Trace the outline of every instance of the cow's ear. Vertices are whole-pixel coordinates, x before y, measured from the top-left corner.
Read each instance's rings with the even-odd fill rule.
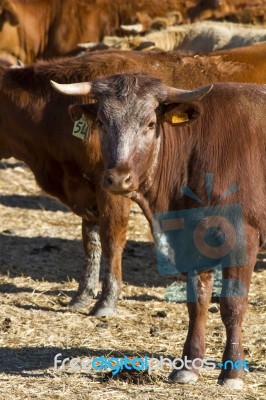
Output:
[[[182,104],[170,103],[172,104],[162,105],[161,108],[159,115],[159,122],[161,123],[166,122],[173,126],[184,125],[192,123],[192,122],[200,116],[199,111],[196,107],[196,106],[191,103],[187,104]]]
[[[77,120],[81,119],[82,115],[84,115],[86,119],[93,123],[95,120],[97,116],[97,105],[95,104],[75,104],[69,106],[69,113],[73,121],[77,121]]]

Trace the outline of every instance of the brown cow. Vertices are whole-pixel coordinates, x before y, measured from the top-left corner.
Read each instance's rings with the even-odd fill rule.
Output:
[[[264,119],[266,112],[266,85],[222,83],[187,91],[167,86],[157,79],[140,74],[120,74],[71,86],[72,93],[90,94],[97,102],[90,105],[74,105],[69,109],[74,120],[85,114],[89,124],[98,126],[105,169],[102,180],[102,187],[114,194],[123,194],[138,202],[151,222],[152,214],[200,207],[198,201],[184,194],[184,187],[188,187],[203,201],[211,207],[215,205],[241,204],[243,212],[243,234],[240,229],[241,217],[237,217],[232,233],[226,236],[226,245],[232,261],[223,268],[223,295],[220,299],[221,316],[226,329],[227,339],[222,362],[244,360],[241,334],[242,324],[248,301],[248,292],[259,246],[266,242],[266,130]],[[173,372],[170,377],[181,384],[198,380],[198,362],[204,359],[205,345],[205,326],[212,289],[212,272],[204,265],[194,283],[194,289],[198,288],[197,300],[188,300],[189,328],[183,352],[183,357],[195,362],[194,366]],[[219,376],[219,382],[237,390],[243,387],[243,368],[229,368],[228,363]],[[209,223],[207,213],[199,221],[194,233],[194,241],[202,242],[201,249],[220,249],[219,245],[208,245],[204,235],[214,223]],[[231,251],[235,246],[236,240],[240,240],[240,247],[246,246],[246,258],[237,264]],[[208,193],[204,184],[204,174],[211,171],[215,176],[211,197],[208,204]],[[228,221],[215,215],[215,226],[220,225],[222,233],[226,232]],[[186,238],[178,251],[191,252],[193,243]],[[232,191],[230,197],[224,196],[233,182],[239,186],[239,191]],[[68,85],[55,85],[58,90],[68,93]],[[210,256],[220,263],[223,257],[220,252]],[[232,289],[232,281],[238,282],[238,288]],[[187,273],[190,267],[186,266]]]
[[[266,82],[265,51],[263,45],[234,51],[223,52],[219,55],[196,57],[190,56],[182,57],[177,53],[150,53],[144,54],[137,52],[102,52],[89,54],[79,58],[71,58],[37,63],[24,69],[12,70],[1,69],[0,79],[1,122],[0,129],[0,158],[15,157],[26,162],[33,172],[40,186],[50,194],[57,197],[83,219],[83,238],[87,261],[81,278],[77,297],[74,302],[89,305],[91,296],[95,294],[99,263],[99,239],[96,233],[98,217],[100,214],[100,228],[104,225],[103,252],[108,259],[109,272],[103,291],[103,297],[93,312],[104,315],[114,313],[121,282],[121,255],[125,240],[125,234],[128,211],[128,204],[122,199],[115,201],[99,188],[99,176],[101,168],[100,156],[97,149],[97,135],[91,135],[88,145],[88,152],[82,141],[70,135],[73,129],[71,121],[65,118],[68,104],[75,102],[75,98],[68,100],[59,98],[50,87],[49,79],[65,83],[75,82],[81,80],[94,80],[100,76],[127,71],[133,72],[146,71],[161,78],[165,83],[187,88],[219,80]],[[116,291],[111,283],[118,282]]]
[[[70,119],[65,121],[65,114],[68,108],[69,102],[55,94],[49,84],[49,77],[64,79],[64,71],[68,80],[74,79],[76,69],[71,67],[62,71],[55,63],[44,65],[38,65],[25,69],[10,69],[5,67],[0,69],[1,88],[0,101],[2,113],[0,131],[0,158],[8,158],[13,156],[25,162],[30,168],[34,174],[37,182],[41,188],[51,195],[57,198],[71,209],[74,213],[82,218],[82,230],[83,244],[86,257],[77,295],[72,300],[70,304],[76,307],[86,307],[90,306],[91,299],[97,295],[101,257],[103,266],[107,269],[102,298],[93,310],[91,314],[100,315],[109,315],[115,311],[117,298],[113,296],[112,290],[118,296],[121,288],[112,283],[121,282],[121,275],[117,276],[115,282],[112,276],[112,268],[116,273],[121,274],[121,258],[125,239],[129,209],[129,200],[114,198],[99,187],[99,174],[101,169],[100,152],[97,136],[91,137],[87,145],[80,139],[71,135],[73,127]],[[84,166],[89,164],[89,172],[85,174]],[[84,75],[91,76],[90,72],[83,68]],[[72,77],[68,74],[71,70]]]
[[[187,14],[191,21],[192,22],[209,19],[214,20],[226,20],[234,22],[238,22],[246,24],[260,24],[265,23],[266,19],[266,0],[198,0],[197,4],[188,9]]]
[[[132,0],[128,1],[120,0],[39,0],[0,0],[0,28],[5,25],[5,30],[10,33],[9,38],[4,31],[0,36],[1,46],[25,63],[33,62],[38,58],[50,58],[56,56],[68,54],[76,50],[78,43],[87,41],[98,42],[106,35],[113,35],[119,30],[121,24],[130,24],[147,19],[151,19],[155,17],[163,17],[173,11],[184,13],[187,9],[186,1],[181,1],[172,0],[165,2],[158,0]],[[195,4],[195,0],[190,0],[189,5]],[[17,25],[15,31],[13,25]],[[11,35],[13,39],[9,40]]]

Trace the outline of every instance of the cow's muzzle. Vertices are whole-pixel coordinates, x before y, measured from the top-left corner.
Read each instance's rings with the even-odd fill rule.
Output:
[[[129,170],[119,170],[114,168],[112,169],[107,169],[103,177],[102,184],[103,188],[116,194],[126,194],[131,192],[137,189],[137,181],[133,173]]]

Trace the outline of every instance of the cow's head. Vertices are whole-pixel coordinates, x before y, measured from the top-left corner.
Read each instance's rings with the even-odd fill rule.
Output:
[[[185,124],[197,117],[193,103],[207,94],[212,86],[205,87],[191,91],[187,91],[166,86],[159,80],[140,73],[138,74],[121,74],[99,79],[91,83],[87,82],[82,83],[62,85],[52,82],[53,86],[62,93],[72,95],[90,95],[98,102],[87,105],[76,105],[70,106],[70,112],[72,119],[77,120],[84,114],[90,125],[96,124],[99,130],[105,170],[102,182],[103,187],[114,193],[121,194],[126,194],[138,189],[140,183],[147,177],[147,173],[153,169],[155,163],[160,140],[160,123],[167,122],[173,125],[178,123]]]

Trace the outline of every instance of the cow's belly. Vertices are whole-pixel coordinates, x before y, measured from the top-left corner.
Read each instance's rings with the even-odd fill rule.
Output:
[[[60,161],[40,147],[37,151],[36,146],[32,148],[29,145],[26,147],[21,146],[17,148],[8,146],[3,139],[0,148],[0,157],[5,158],[14,157],[26,163],[34,174],[37,183],[43,191],[59,200],[70,209],[75,214],[90,221],[94,221],[98,220],[98,211],[95,190],[95,186],[92,182],[94,179],[93,174],[87,172],[85,178],[82,171],[77,162],[73,161]],[[91,171],[95,169],[92,166]]]
[[[95,189],[95,185],[86,178],[84,178],[81,171],[80,172],[75,164],[72,168],[66,168],[62,165],[56,162],[50,162],[41,168],[32,166],[30,167],[34,174],[38,185],[48,194],[58,199],[71,210],[75,214],[90,221],[94,221],[98,220],[98,210]]]

